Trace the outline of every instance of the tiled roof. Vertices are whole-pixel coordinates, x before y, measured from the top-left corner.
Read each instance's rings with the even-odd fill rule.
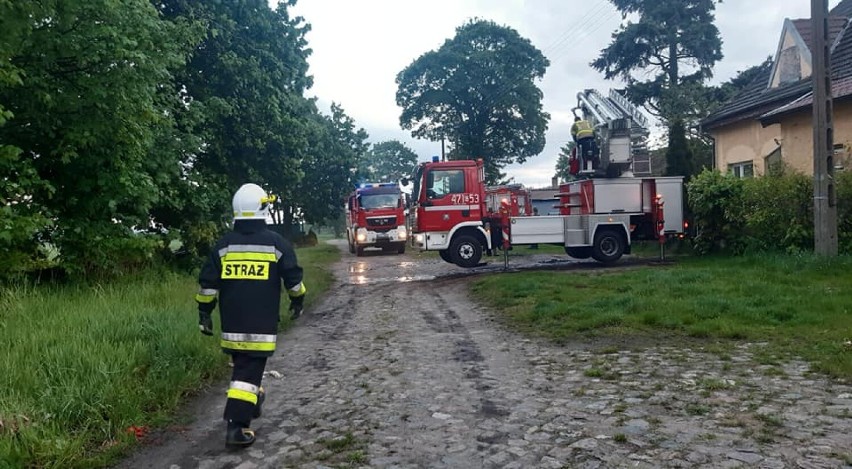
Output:
[[[810,51],[813,51],[814,42],[812,26],[812,21],[809,19],[801,19],[791,20],[794,26]],[[830,17],[828,22],[829,38],[829,45],[833,44],[836,39],[845,26],[847,20],[845,17],[837,16]]]
[[[771,89],[767,88],[768,81],[772,70],[772,64],[768,63],[757,77],[744,89],[730,100],[723,107],[711,114],[701,121],[701,125],[706,129],[718,127],[742,120],[755,118],[775,108],[801,96],[810,90],[810,81],[802,81]]]
[[[834,7],[830,12],[830,16],[843,16],[848,18],[852,16],[852,0],[842,0],[839,4]]]
[[[802,97],[811,91],[813,81],[809,78],[775,88],[767,88],[773,64],[769,64],[746,88],[718,110],[708,116],[701,121],[701,125],[706,129],[714,128],[740,121],[760,117],[792,102]],[[836,33],[841,35],[831,54],[832,80],[838,80],[852,75],[852,29],[848,26]],[[846,3],[852,10],[852,0],[844,0],[837,8]],[[811,40],[810,27],[807,31],[808,37],[803,37],[807,42]],[[795,20],[794,24],[800,21],[807,23],[811,20]],[[832,18],[833,24],[838,18]],[[802,31],[796,26],[801,36]]]
[[[763,125],[768,125],[779,122],[781,116],[793,112],[802,110],[806,108],[810,108],[813,102],[813,93],[810,92],[805,95],[788,104],[771,111],[761,116],[760,120]],[[839,100],[852,98],[852,77],[846,77],[832,81],[832,98]]]
[[[835,45],[831,53],[831,67],[833,79],[838,79],[852,75],[852,22],[843,32],[839,40]]]

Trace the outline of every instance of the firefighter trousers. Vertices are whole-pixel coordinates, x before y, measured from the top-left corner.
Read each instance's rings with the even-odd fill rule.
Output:
[[[233,365],[232,377],[227,394],[228,398],[225,406],[224,415],[225,420],[241,424],[248,428],[255,411],[258,401],[258,395],[266,363],[268,356],[254,356],[237,352],[231,354]]]
[[[578,140],[577,144],[579,152],[577,152],[580,171],[586,171],[594,169],[598,166],[596,159],[596,154],[597,152],[595,139],[592,137],[587,137]]]

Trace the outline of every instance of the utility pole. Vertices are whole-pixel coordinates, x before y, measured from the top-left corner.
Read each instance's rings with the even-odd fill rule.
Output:
[[[441,162],[446,161],[445,152],[445,138],[443,133],[442,131],[441,142]]]
[[[813,39],[812,64],[813,98],[814,179],[814,218],[815,254],[827,256],[836,256],[838,252],[837,227],[837,212],[835,196],[832,102],[830,64],[830,43],[828,39],[828,0],[811,0],[811,8]]]

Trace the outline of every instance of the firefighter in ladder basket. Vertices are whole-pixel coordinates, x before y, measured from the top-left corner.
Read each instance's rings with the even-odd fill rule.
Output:
[[[596,151],[596,146],[594,130],[591,124],[587,120],[575,115],[575,121],[571,128],[571,134],[576,144],[575,153],[579,168],[579,174],[588,174],[594,172],[594,163]]]
[[[199,312],[199,326],[202,334],[213,335],[212,312],[218,302],[221,321],[221,346],[224,352],[231,355],[233,367],[223,418],[227,421],[226,446],[234,450],[252,445],[256,438],[250,427],[251,420],[260,417],[265,394],[261,384],[267,358],[273,354],[276,346],[282,281],[290,298],[290,312],[292,320],[301,315],[306,289],[302,281],[303,270],[298,264],[294,249],[290,242],[266,227],[270,205],[277,199],[255,184],[244,184],[233,196],[234,228],[217,242],[201,270],[199,280],[200,290],[196,296]]]

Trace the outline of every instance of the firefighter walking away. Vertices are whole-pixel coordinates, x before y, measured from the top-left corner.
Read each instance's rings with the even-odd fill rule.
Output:
[[[260,417],[265,394],[261,382],[267,359],[275,351],[279,318],[280,299],[282,282],[289,296],[291,318],[295,319],[301,314],[306,291],[294,249],[290,242],[266,227],[266,220],[276,196],[269,195],[257,184],[244,184],[233,196],[234,228],[215,244],[201,271],[199,278],[200,289],[195,299],[198,303],[200,331],[206,335],[213,335],[212,312],[218,303],[221,322],[221,346],[224,352],[231,355],[233,366],[232,376],[227,392],[224,416],[226,423],[226,447],[233,449],[245,448],[254,443],[256,437],[250,426],[251,420]]]

